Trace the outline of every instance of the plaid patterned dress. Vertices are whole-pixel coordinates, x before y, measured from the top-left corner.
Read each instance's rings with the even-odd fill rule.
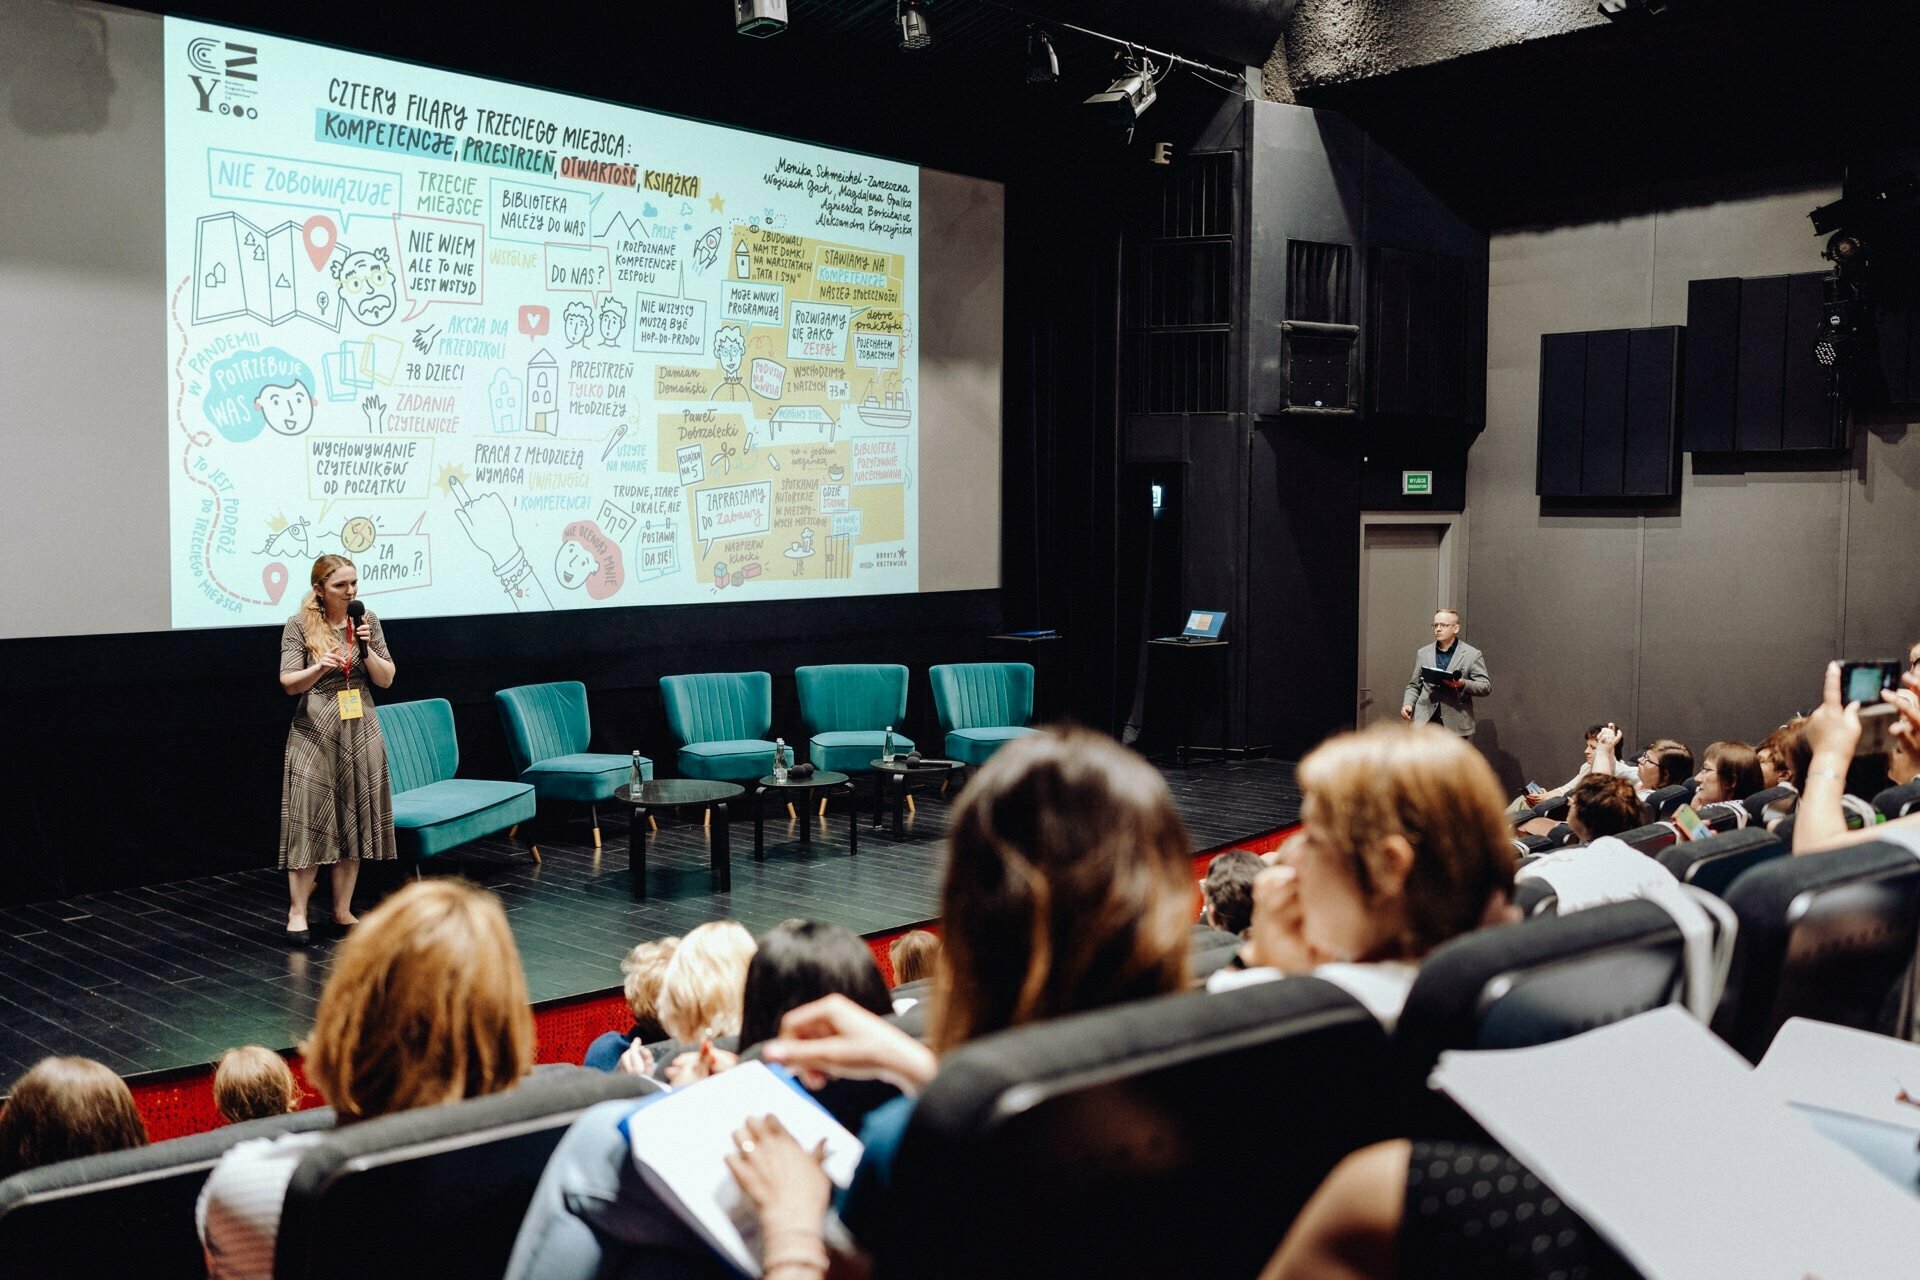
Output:
[[[347,721],[340,719],[337,694],[350,684],[338,669],[328,669],[311,689],[298,696],[285,752],[279,866],[287,871],[337,863],[341,858],[392,859],[396,857],[391,792],[385,750],[364,665],[355,662],[350,685],[362,691],[363,717]],[[282,671],[300,671],[311,665],[298,615],[287,622],[282,637]],[[365,618],[371,625],[368,650],[389,659],[381,624],[370,611]]]

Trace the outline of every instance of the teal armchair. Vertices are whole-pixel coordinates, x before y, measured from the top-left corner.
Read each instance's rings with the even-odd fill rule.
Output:
[[[800,666],[794,673],[804,729],[810,734],[808,760],[820,769],[853,775],[869,773],[871,762],[881,755],[888,725],[895,726],[895,750],[903,755],[915,749],[915,744],[897,729],[905,719],[909,674],[906,666],[874,664]]]
[[[588,804],[595,848],[602,844],[596,804],[613,798],[616,788],[630,781],[632,756],[589,752],[591,729],[586,689],[583,683],[571,681],[515,687],[496,692],[495,699],[519,781],[532,785],[538,799]],[[651,780],[653,772],[651,759],[641,756],[642,780]]]
[[[947,756],[971,766],[981,764],[1009,740],[1038,731],[1026,726],[1033,711],[1034,667],[1025,663],[976,663],[933,666],[929,672],[934,704]]]
[[[686,778],[749,784],[772,772],[775,744],[766,736],[771,730],[772,680],[766,671],[668,676],[661,678],[661,690],[667,723],[682,745],[678,753],[678,771]]]
[[[393,815],[398,850],[403,858],[422,859],[532,819],[536,810],[535,788],[527,783],[457,778],[458,750],[451,704],[442,698],[378,706],[376,712],[385,746],[393,798]],[[534,860],[541,860],[536,846],[532,848]]]

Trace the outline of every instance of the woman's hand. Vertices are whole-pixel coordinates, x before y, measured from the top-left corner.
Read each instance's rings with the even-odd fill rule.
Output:
[[[623,1053],[617,1063],[617,1071],[622,1074],[644,1078],[652,1076],[656,1066],[652,1053],[636,1038]]]
[[[1909,672],[1902,676],[1903,689],[1883,691],[1881,695],[1882,700],[1892,704],[1899,710],[1900,718],[1892,727],[1890,732],[1907,738],[1909,751],[1920,749],[1920,674]]]
[[[1252,916],[1245,956],[1247,965],[1276,968],[1289,973],[1306,973],[1328,958],[1319,954],[1304,936],[1304,920],[1299,898],[1297,873],[1294,867],[1283,863],[1260,872],[1254,879]]]
[[[1861,727],[1857,703],[1841,705],[1840,663],[1829,663],[1826,673],[1822,704],[1807,719],[1805,730],[1813,756],[1830,764],[1839,762],[1841,773],[1845,770],[1845,761],[1850,761],[1861,734]]]
[[[669,1084],[676,1087],[692,1083],[732,1068],[738,1064],[738,1055],[722,1049],[715,1049],[707,1040],[698,1051],[689,1051],[679,1054],[667,1068],[666,1077]]]
[[[725,1163],[746,1197],[757,1208],[768,1255],[792,1249],[794,1235],[801,1235],[813,1246],[820,1247],[823,1220],[833,1187],[822,1166],[826,1154],[824,1141],[812,1152],[805,1151],[775,1116],[749,1117],[733,1135],[736,1151],[725,1156]]]
[[[818,1089],[830,1078],[878,1079],[892,1083],[911,1095],[931,1080],[938,1065],[929,1049],[904,1032],[840,994],[832,994],[789,1011],[782,1019],[779,1036],[765,1044],[762,1055],[767,1061],[791,1067],[809,1088]]]

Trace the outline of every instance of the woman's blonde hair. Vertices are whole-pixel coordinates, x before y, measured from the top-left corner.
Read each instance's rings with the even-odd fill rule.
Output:
[[[1191,871],[1191,845],[1160,772],[1110,738],[1085,729],[1066,728],[1025,736],[1000,749],[970,782],[956,805],[948,837],[948,865],[942,891],[942,944],[928,1038],[939,1052],[992,1032],[1056,1016],[1178,990],[1187,984],[1187,943],[1196,903]]]
[[[333,974],[321,995],[314,1028],[304,1048],[308,1078],[335,1111],[339,1123],[504,1091],[531,1070],[534,1030],[524,976],[503,910],[494,895],[455,878],[410,882],[362,919],[341,948]]]
[[[889,960],[893,970],[895,986],[934,977],[942,946],[938,935],[926,930],[916,929],[903,934],[891,943],[889,949]]]
[[[281,1056],[262,1046],[249,1045],[225,1050],[217,1061],[213,1084],[213,1091],[216,1109],[225,1122],[231,1123],[288,1113],[296,1109],[298,1093],[292,1072]]]
[[[621,962],[625,997],[637,1021],[658,1021],[660,992],[666,969],[680,942],[678,936],[637,944]]]
[[[343,567],[354,567],[354,562],[348,556],[329,553],[315,558],[310,575],[310,588],[303,598],[300,608],[301,629],[310,658],[317,659],[335,648],[335,633],[326,618],[324,605],[321,601],[321,587],[329,577]]]
[[[1511,897],[1515,860],[1501,789],[1488,762],[1464,740],[1441,728],[1383,723],[1362,731],[1335,735],[1306,756],[1296,774],[1318,839],[1342,856],[1365,901],[1375,901],[1386,857],[1381,845],[1388,836],[1404,837],[1415,853],[1403,889],[1406,932],[1397,942],[1398,958],[1418,958],[1443,941],[1480,926],[1495,896]]]
[[[706,1037],[738,1034],[743,1014],[746,972],[757,948],[752,935],[737,921],[716,921],[698,926],[682,937],[663,974],[658,1001],[658,1020],[669,1035],[685,1044]]]

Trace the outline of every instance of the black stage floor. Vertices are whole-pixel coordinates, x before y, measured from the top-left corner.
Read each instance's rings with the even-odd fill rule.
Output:
[[[279,940],[286,905],[284,875],[263,869],[0,909],[0,1081],[9,1081],[49,1053],[89,1055],[127,1077],[207,1064],[227,1047],[248,1042],[289,1049],[306,1034],[336,946],[318,927],[311,948],[291,949]],[[757,933],[793,916],[832,920],[865,934],[904,928],[936,916],[947,803],[923,795],[901,841],[863,815],[858,857],[848,857],[843,800],[801,845],[797,825],[768,815],[766,862],[752,858],[752,822],[734,805],[731,893],[711,892],[707,837],[698,816],[660,815],[660,831],[648,843],[649,899],[629,898],[626,812],[602,813],[603,849],[595,853],[586,821],[551,822],[535,832],[545,863],[536,867],[521,841],[483,840],[422,864],[424,875],[462,874],[496,891],[506,905],[535,1003],[617,988],[619,960],[633,943],[729,916]],[[1296,821],[1299,803],[1292,764],[1275,761],[1233,761],[1165,770],[1198,852],[1256,836]],[[356,897],[362,911],[398,879],[392,866],[369,866]],[[313,918],[326,920],[331,910],[322,875]]]

